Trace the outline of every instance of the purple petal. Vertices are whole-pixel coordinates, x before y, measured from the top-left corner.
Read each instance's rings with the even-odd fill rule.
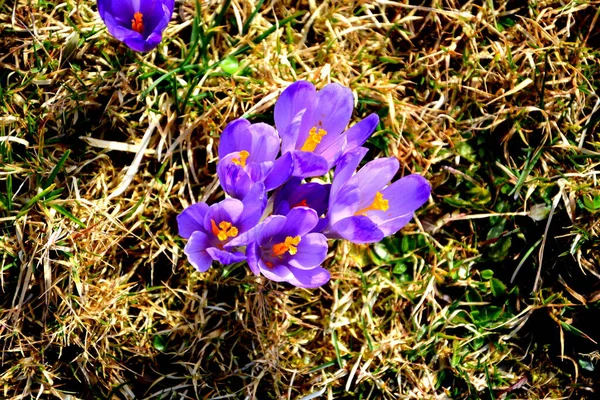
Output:
[[[280,186],[288,180],[291,176],[293,172],[294,168],[292,153],[288,152],[283,155],[278,159],[274,163],[271,171],[264,181],[265,185],[265,189],[268,191],[272,190]]]
[[[411,174],[397,181],[390,185],[382,191],[383,198],[388,201],[389,208],[385,211],[376,210],[370,211],[366,214],[376,223],[381,225],[387,221],[395,219],[402,216],[409,216],[405,224],[411,219],[414,212],[428,200],[431,189],[429,182],[424,178],[417,174]],[[396,222],[390,229],[394,229],[398,226],[399,222]],[[394,233],[403,226],[401,226],[391,233]]]
[[[272,267],[268,267],[261,261],[259,261],[260,271],[265,277],[276,282],[281,282],[285,281],[295,286],[305,288],[315,288],[321,286],[330,280],[330,275],[328,271],[321,267],[317,267],[309,270],[304,270],[282,265],[277,265]]]
[[[309,270],[303,270],[292,267],[288,267],[292,275],[292,278],[288,280],[289,283],[298,287],[305,288],[316,288],[321,286],[325,284],[330,280],[331,276],[329,272],[325,269],[321,267],[317,267]]]
[[[347,138],[345,134],[340,134],[337,139],[326,148],[322,148],[314,152],[325,158],[328,162],[330,168],[334,166],[339,159],[344,153],[345,148],[347,147]]]
[[[293,151],[294,169],[292,176],[303,178],[321,176],[325,174],[329,171],[329,166],[327,160],[321,156],[312,152],[298,151]]]
[[[300,131],[300,127],[305,114],[306,110],[302,110],[297,114],[287,126],[284,130],[277,130],[282,140],[281,147],[281,153],[284,154],[288,152],[291,152],[296,149],[297,145],[298,138]]]
[[[234,152],[229,154],[219,161],[217,165],[217,175],[222,188],[229,195],[235,198],[244,199],[254,183],[249,174],[241,165],[235,164],[232,160],[240,156],[238,152]]]
[[[252,147],[249,151],[250,155],[249,160],[253,162],[260,163],[267,161],[274,161],[280,149],[280,141],[279,136],[273,127],[264,123],[258,123],[250,126],[250,131],[252,135]]]
[[[133,1],[129,0],[98,0],[97,3],[98,9],[98,13],[104,21],[106,14],[115,14],[114,18],[115,18],[117,22],[123,26],[127,26],[128,23],[130,26],[134,13],[139,10],[139,3],[134,6]]]
[[[242,232],[225,244],[225,248],[228,249],[236,247],[245,246],[249,245],[257,240],[258,234],[262,228],[262,223],[244,232]]]
[[[221,160],[229,154],[245,150],[249,152],[252,150],[252,135],[250,129],[251,124],[248,120],[239,118],[229,123],[221,134],[218,152],[219,159]]]
[[[316,94],[316,104],[310,116],[305,116],[300,129],[299,141],[301,147],[306,139],[309,131],[314,127],[318,129],[323,129],[328,133],[321,140],[320,144],[314,149],[317,153],[322,149],[326,148],[337,139],[339,134],[344,130],[351,118],[354,106],[354,98],[350,89],[336,83],[332,83],[327,85]]]
[[[361,197],[356,209],[359,210],[371,205],[375,197],[376,192],[382,190],[391,180],[399,169],[399,161],[395,158],[391,157],[387,158],[377,159],[369,162],[354,175],[348,182],[348,185],[357,184],[360,192]]]
[[[273,163],[271,160],[270,162],[256,163],[253,162],[247,165],[246,170],[249,175],[252,182],[260,182],[264,181],[269,174],[273,168]]]
[[[353,216],[341,220],[334,224],[326,233],[327,237],[334,238],[342,238],[357,244],[372,243],[380,241],[384,237],[384,233],[379,229],[377,225],[366,216]]]
[[[138,51],[149,51],[158,45],[162,39],[162,33],[167,26],[171,18],[174,4],[174,0],[165,0],[161,2],[154,1],[149,2],[114,0],[98,0],[98,12],[105,23],[109,32],[118,40],[122,41],[133,50]],[[144,29],[142,34],[132,29],[132,21],[136,12],[141,12]]]
[[[157,32],[161,34],[168,24],[173,12],[174,0],[170,1],[155,1],[139,0],[139,7],[138,11],[143,15],[142,19],[144,26],[143,38],[148,38],[153,33]],[[129,21],[129,26],[131,26],[131,21]]]
[[[319,218],[316,212],[312,209],[305,207],[295,207],[286,215],[286,222],[280,231],[279,234],[292,237],[301,236],[301,237],[309,232],[315,227],[318,222]]]
[[[329,160],[331,165],[333,165],[338,161],[340,154],[344,154],[362,145],[373,133],[379,122],[379,118],[376,113],[370,115],[354,125],[343,134],[339,135],[338,139],[322,150],[317,153],[321,154],[324,157]]]
[[[358,185],[359,184],[346,182],[337,192],[335,196],[330,195],[329,207],[327,216],[331,224],[335,224],[339,220],[352,216],[358,209],[358,205],[361,199],[361,194]],[[335,185],[335,178],[334,183]]]
[[[260,270],[257,253],[258,249],[258,247],[256,243],[251,243],[246,249],[247,263],[250,269],[254,274],[255,275],[260,275]]]
[[[327,210],[330,185],[326,185],[313,182],[304,184],[300,184],[300,179],[295,178],[284,185],[281,190],[276,193],[274,201],[274,214],[287,215],[291,208],[296,207],[301,205],[306,206],[315,210],[319,216],[324,214]]]
[[[379,227],[386,237],[394,234],[404,227],[404,226],[410,222],[414,215],[414,213],[410,213],[408,214],[402,215],[396,218],[388,220],[380,224]]]
[[[203,223],[205,215],[209,208],[209,206],[205,203],[196,203],[186,208],[182,213],[177,216],[177,220],[179,232],[179,236],[187,239],[196,231],[204,231]]]
[[[316,91],[314,85],[306,81],[297,81],[287,87],[280,95],[275,105],[274,112],[274,118],[277,131],[281,134],[286,131],[294,118],[298,113],[304,109],[311,110],[315,103]]]
[[[267,267],[262,260],[259,260],[260,271],[264,276],[273,281],[278,282],[288,281],[294,278],[288,267],[282,265],[278,265],[271,267]]]
[[[147,52],[155,48],[162,40],[162,33],[156,33],[152,32],[145,40],[139,37],[133,36],[127,37],[122,40],[129,48],[135,51],[140,52]]]
[[[407,213],[413,212],[425,203],[429,198],[431,190],[431,186],[427,180],[420,175],[416,174],[412,174],[402,178],[390,185],[382,191],[384,198],[388,200],[390,208],[387,213],[395,216]]]
[[[235,225],[243,212],[243,204],[240,200],[229,198],[230,199],[225,199],[218,203],[211,205],[204,219],[204,227],[206,232],[211,232],[212,230],[211,219],[218,225],[220,222],[225,221],[230,222]]]
[[[208,244],[208,239],[206,234],[200,231],[196,231],[191,236],[184,249],[184,252],[188,258],[188,260],[199,272],[206,272],[211,266],[213,259],[206,251]]]
[[[349,151],[364,144],[368,138],[372,135],[376,128],[379,122],[379,118],[377,114],[371,114],[365,118],[348,129],[346,133],[347,138],[347,142],[345,152]]]
[[[327,239],[323,234],[317,233],[310,233],[302,237],[302,238],[297,247],[297,253],[289,259],[288,264],[292,267],[305,270],[314,268],[318,266],[326,259],[328,248]]]
[[[215,247],[210,247],[205,250],[213,259],[219,262],[223,265],[227,265],[238,262],[245,261],[246,257],[243,253],[239,252],[231,252],[219,249]]]
[[[273,196],[273,214],[280,215],[286,215],[295,203],[292,204],[293,200],[291,197],[295,195],[296,191],[300,188],[302,179],[298,178],[290,178],[282,187],[277,190]],[[305,198],[298,198],[298,204]],[[294,201],[297,198],[298,197],[294,197]]]
[[[329,218],[328,220],[327,216],[325,216],[320,218],[317,224],[314,229],[310,232],[317,233],[321,233],[326,228],[329,223]]]
[[[344,183],[346,183],[352,176],[360,163],[366,154],[368,149],[361,147],[352,150],[347,153],[340,159],[336,168],[330,194],[330,199],[333,200],[336,194]]]
[[[237,223],[238,231],[244,232],[257,225],[266,207],[266,195],[264,186],[260,181],[259,183],[254,184],[243,200],[243,211]]]
[[[261,223],[260,228],[257,233],[256,239],[257,243],[261,246],[267,245],[270,240],[276,235],[279,234],[282,229],[286,223],[286,217],[278,215],[274,215],[267,218]]]
[[[138,51],[144,47],[144,40],[143,35],[131,29],[131,27],[127,27],[120,23],[120,22],[113,14],[107,10],[103,17],[102,14],[100,14],[109,32],[114,38],[124,43],[127,40],[136,42],[133,44],[138,48],[132,48],[133,50]]]

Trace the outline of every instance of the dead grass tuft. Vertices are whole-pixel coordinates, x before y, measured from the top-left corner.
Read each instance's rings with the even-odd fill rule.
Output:
[[[1,347],[0,398],[304,398],[510,398],[587,397],[598,391],[596,327],[593,322],[598,309],[597,221],[600,199],[596,178],[598,150],[598,1],[493,2],[307,1],[178,1],[163,44],[149,54],[134,54],[109,36],[96,13],[95,2],[17,2],[0,2],[0,340]],[[383,123],[368,144],[370,157],[395,156],[402,162],[402,174],[421,172],[434,184],[433,199],[401,234],[370,247],[334,243],[327,263],[334,277],[329,285],[310,292],[254,278],[242,264],[198,274],[186,261],[174,218],[190,203],[222,199],[215,172],[219,134],[228,122],[241,116],[270,123],[277,94],[296,79],[308,79],[320,87],[332,81],[351,87],[356,97],[356,119],[376,111]],[[227,57],[240,64],[234,75],[224,72],[219,65]]]

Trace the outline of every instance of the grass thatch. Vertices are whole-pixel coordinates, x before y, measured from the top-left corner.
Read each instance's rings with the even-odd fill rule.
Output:
[[[0,397],[8,399],[41,398],[287,398],[410,399],[595,398],[600,391],[598,370],[599,230],[600,191],[596,178],[600,155],[598,97],[600,39],[598,1],[426,1],[202,1],[179,1],[162,45],[146,55],[132,52],[109,36],[90,0],[58,2],[0,1]],[[243,264],[199,274],[186,261],[174,218],[190,203],[222,199],[215,172],[219,134],[227,123],[242,116],[272,123],[273,104],[281,90],[296,79],[308,79],[320,87],[331,81],[349,86],[356,95],[355,121],[373,111],[381,116],[381,126],[368,143],[370,158],[392,155],[402,161],[401,173],[420,172],[433,183],[432,199],[400,234],[372,247],[333,243],[327,264],[333,281],[319,290],[303,290],[254,278]]]

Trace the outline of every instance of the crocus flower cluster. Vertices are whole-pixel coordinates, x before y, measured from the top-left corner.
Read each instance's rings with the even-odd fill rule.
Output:
[[[173,14],[174,0],[97,0],[98,12],[105,24],[110,34],[118,40],[124,43],[133,50],[140,52],[146,52],[152,50],[161,42],[163,32],[166,28]]]
[[[224,191],[229,197],[213,205],[198,203],[186,208],[177,218],[180,236],[188,240],[184,251],[190,263],[201,272],[207,271],[214,261],[225,265],[245,261],[253,273],[277,282],[287,282],[298,287],[315,288],[329,282],[330,274],[322,265],[327,256],[329,239],[344,239],[358,244],[373,243],[396,233],[412,219],[415,211],[429,199],[431,187],[423,177],[414,173],[392,182],[399,169],[397,158],[382,158],[371,161],[358,169],[367,152],[362,145],[372,134],[380,121],[375,113],[346,129],[353,111],[353,96],[350,90],[338,84],[328,84],[318,92],[310,82],[298,81],[286,88],[276,103],[274,113],[275,127],[262,123],[253,124],[243,118],[231,122],[222,133],[218,153],[217,175]],[[328,174],[332,168],[335,172],[330,185],[315,178]]]

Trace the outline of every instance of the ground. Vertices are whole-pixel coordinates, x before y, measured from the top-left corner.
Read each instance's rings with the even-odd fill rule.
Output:
[[[17,0],[0,4],[0,398],[180,398],[489,399],[595,398],[598,394],[599,282],[598,216],[600,197],[596,176],[600,155],[597,133],[600,31],[598,1],[432,1],[352,0],[346,1],[178,0],[161,45],[147,53],[135,53],[110,36],[98,14],[96,3],[88,0],[62,2]],[[352,123],[375,111],[382,122],[368,143],[368,159],[389,156],[401,161],[399,176],[419,172],[432,183],[432,196],[400,233],[372,246],[332,240],[326,265],[333,279],[320,289],[305,290],[253,276],[244,263],[199,274],[185,259],[185,240],[177,235],[176,216],[191,203],[223,199],[215,172],[220,133],[231,120],[245,116],[253,122],[273,123],[273,106],[281,90],[298,79],[307,79],[320,88],[333,81],[351,88],[357,101]]]

